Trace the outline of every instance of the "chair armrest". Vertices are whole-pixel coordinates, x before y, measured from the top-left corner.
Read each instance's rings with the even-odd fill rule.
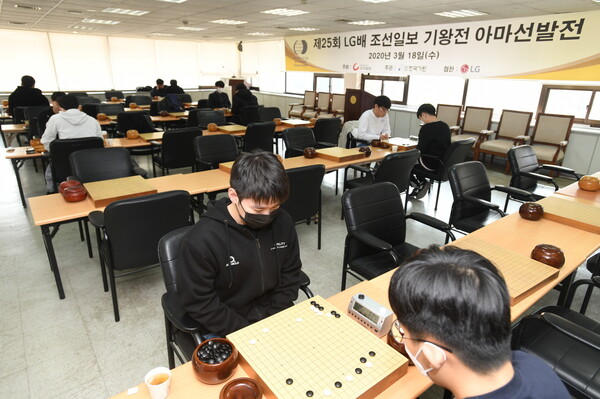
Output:
[[[505,216],[505,213],[500,210],[498,205],[495,204],[491,202],[478,198],[466,195],[462,198],[466,201],[488,208],[497,212],[503,216]]]
[[[206,167],[209,169],[213,169],[213,164],[209,162],[198,160],[197,159],[197,163]]]
[[[138,166],[134,166],[132,170],[136,176],[137,175],[144,177],[142,178],[147,178],[147,174],[148,172],[144,169]]]
[[[373,173],[373,169],[369,167],[365,166],[357,165],[353,165],[349,166],[345,169],[351,169],[359,171],[365,173],[371,174]]]
[[[600,335],[599,335],[564,318],[552,313],[544,312],[540,315],[540,319],[553,328],[586,345],[590,346],[596,350],[600,350]]]
[[[337,144],[325,142],[317,142],[317,148],[325,148],[336,147],[337,145]]]
[[[202,326],[195,320],[186,314],[178,315],[182,311],[178,306],[175,295],[165,293],[161,298],[161,302],[165,316],[177,329],[183,332],[191,334],[198,333]]]
[[[489,136],[495,133],[495,131],[493,130],[484,130],[486,129],[480,131],[480,133],[484,135]]]
[[[154,140],[151,140],[150,142],[151,146],[162,147],[162,143]]]
[[[561,148],[563,148],[567,146],[568,145],[568,141],[564,140],[566,141],[561,141],[559,144]]]
[[[563,166],[547,164],[542,164],[541,168],[567,174],[570,174],[574,176],[579,180],[581,176],[572,169]]]
[[[451,131],[456,130],[460,130],[460,126],[450,126],[449,128]]]
[[[290,107],[296,106],[303,105],[302,103],[290,103],[290,105],[289,103]]]
[[[532,178],[549,183],[553,181],[552,177],[533,172],[531,172],[519,171],[519,176]]]
[[[525,190],[514,187],[507,186],[501,185],[496,185],[491,189],[505,193],[509,195],[528,197],[531,201],[535,201],[535,199],[530,192]]]
[[[88,215],[88,219],[93,226],[97,228],[104,228],[105,224],[104,219],[104,215],[102,211],[93,211]]]
[[[531,138],[530,136],[520,135],[518,136],[516,136],[515,139],[520,140],[524,142],[528,142],[532,139]]]
[[[451,231],[451,226],[447,223],[431,216],[421,213],[413,212],[405,217],[408,219],[412,219],[419,222],[441,231],[451,236],[452,240],[456,239]]]
[[[388,243],[365,231],[359,230],[355,230],[350,232],[351,236],[352,236],[368,246],[384,251],[391,251],[393,247]]]

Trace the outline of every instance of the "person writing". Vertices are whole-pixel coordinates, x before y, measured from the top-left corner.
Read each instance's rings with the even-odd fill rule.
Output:
[[[208,96],[208,104],[209,108],[231,108],[231,103],[228,96],[224,91],[225,86],[224,82],[219,80],[215,84],[216,90]]]
[[[15,107],[28,106],[38,106],[49,105],[48,100],[39,89],[35,88],[35,80],[32,76],[24,75],[21,79],[21,85],[16,88],[14,92],[10,94],[8,99],[9,103],[8,114],[13,115],[13,111]]]
[[[165,90],[164,94],[184,94],[184,89],[179,86],[177,80],[173,79],[171,80],[170,81],[170,86],[166,87],[165,86]]]
[[[287,175],[280,161],[271,153],[256,151],[241,154],[233,164],[227,198],[220,199],[210,206],[182,242],[178,260],[177,288],[180,307],[191,317],[200,323],[203,337],[223,336],[289,307],[298,296],[301,266],[298,241],[294,224],[290,216],[278,207],[288,198],[289,190]]]
[[[391,131],[388,113],[391,106],[391,100],[386,96],[379,96],[375,98],[373,108],[365,111],[359,119],[358,128],[353,131],[352,133],[355,138],[366,141],[370,143],[373,140],[384,140],[389,138]]]
[[[236,90],[233,96],[232,114],[233,116],[232,120],[233,120],[237,123],[241,123],[243,110],[248,106],[258,106],[258,101],[256,97],[251,92],[244,83],[241,83],[236,86]]]
[[[398,321],[392,326],[392,333],[398,344],[403,344],[407,354],[420,372],[430,378],[434,383],[451,391],[457,399],[469,398],[488,399],[566,399],[570,397],[564,385],[548,365],[534,356],[521,351],[511,351],[510,299],[505,281],[496,267],[487,259],[475,252],[450,246],[442,248],[431,246],[410,259],[396,270],[392,277],[389,288],[389,301]]]
[[[163,80],[159,78],[159,79],[156,80],[156,86],[152,89],[151,94],[151,96],[156,97],[164,97],[166,93],[166,87]]]

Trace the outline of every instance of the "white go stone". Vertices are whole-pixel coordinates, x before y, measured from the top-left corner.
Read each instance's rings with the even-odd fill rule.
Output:
[[[303,319],[299,317],[294,320],[297,322],[302,322],[303,320]]]
[[[263,334],[264,333],[268,333],[269,332],[269,328],[266,328],[266,327],[262,329]]]
[[[365,363],[366,367],[371,368],[373,366],[372,362],[369,361]]]
[[[330,390],[326,389],[323,391],[323,395],[326,396],[331,396],[332,392]]]
[[[256,339],[252,339],[248,342],[252,345],[253,345],[257,343],[257,340]]]

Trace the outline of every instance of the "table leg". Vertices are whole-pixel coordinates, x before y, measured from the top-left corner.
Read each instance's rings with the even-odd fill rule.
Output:
[[[54,250],[52,240],[59,228],[58,224],[53,226],[53,230],[51,233],[49,225],[45,225],[41,227],[44,244],[46,249],[50,267],[54,275],[59,296],[60,299],[64,299],[65,296],[59,269]]]
[[[562,287],[561,286],[559,297],[557,302],[557,306],[559,306],[564,307],[568,292],[575,278],[577,271],[576,269],[575,271],[568,276],[563,280],[561,281]]]
[[[24,195],[21,181],[20,176],[19,167],[20,169],[19,160],[17,159],[11,159],[15,175],[17,182],[20,195],[23,208],[27,208],[27,204]]]

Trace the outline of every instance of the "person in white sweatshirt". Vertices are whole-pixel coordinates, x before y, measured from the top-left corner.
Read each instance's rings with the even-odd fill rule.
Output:
[[[375,98],[373,108],[365,111],[364,112],[359,119],[359,127],[354,131],[352,133],[354,137],[369,142],[373,140],[384,140],[389,138],[391,131],[388,113],[391,106],[391,100],[386,96],[379,96]]]
[[[46,128],[42,136],[41,141],[46,150],[50,151],[50,143],[57,139],[68,139],[90,137],[102,137],[102,130],[97,120],[84,113],[79,110],[79,103],[77,97],[72,95],[64,95],[56,100],[59,107],[59,112],[49,118]],[[50,193],[54,191],[54,186],[52,176],[51,167],[49,164],[45,173],[47,191]]]

